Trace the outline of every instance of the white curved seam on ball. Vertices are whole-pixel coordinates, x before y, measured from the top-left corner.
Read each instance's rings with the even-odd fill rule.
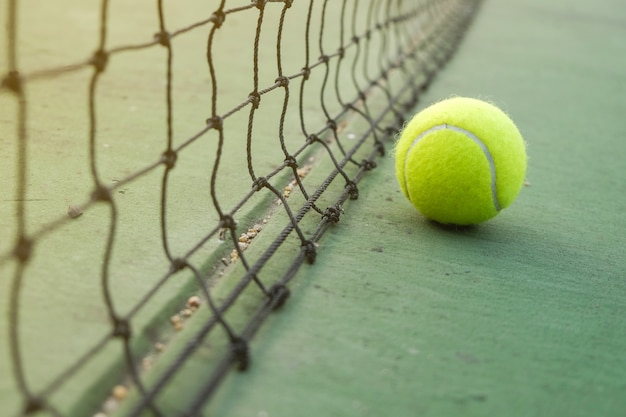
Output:
[[[491,184],[492,200],[496,211],[500,211],[501,207],[497,197],[496,174],[495,164],[492,156],[486,145],[474,134],[464,129],[454,125],[446,124],[434,126],[421,133],[414,139],[405,155],[404,168],[404,185],[411,201],[410,189],[407,185],[407,165],[408,157],[413,148],[424,136],[436,131],[449,129],[463,134],[475,142],[481,149],[489,164],[491,175]]]

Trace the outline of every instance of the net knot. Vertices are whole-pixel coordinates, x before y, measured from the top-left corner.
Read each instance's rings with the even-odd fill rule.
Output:
[[[175,273],[180,271],[186,268],[188,265],[185,259],[181,258],[176,258],[171,261],[170,272]]]
[[[374,146],[375,148],[378,152],[380,156],[384,156],[385,154],[386,153],[384,144],[381,142],[377,142]],[[395,133],[395,130],[394,131]]]
[[[311,70],[309,67],[304,67],[302,68],[303,80],[306,81],[308,80],[310,76]]]
[[[268,295],[270,299],[269,302],[273,304],[273,310],[279,309],[283,306],[287,299],[291,295],[289,289],[283,284],[274,284],[268,291]]]
[[[113,330],[112,337],[120,338],[125,340],[129,340],[131,336],[131,330],[130,323],[126,320],[119,317],[112,317],[113,325]]]
[[[243,339],[236,337],[231,341],[230,350],[235,360],[238,364],[238,370],[243,371],[247,369],[249,365],[249,354],[248,343]]]
[[[7,89],[16,94],[21,94],[22,90],[22,82],[18,72],[16,71],[10,71],[2,80],[0,86]]]
[[[360,40],[358,36],[357,37],[356,35],[351,38],[352,43],[357,44],[358,46],[359,40]]]
[[[338,223],[340,219],[340,217],[343,212],[342,208],[339,206],[331,206],[326,209],[323,215],[323,218],[334,224]]]
[[[223,127],[223,119],[219,116],[215,116],[211,117],[206,120],[207,125],[211,125],[211,129],[212,128],[216,130],[221,131]]]
[[[344,47],[340,47],[337,51],[337,52],[339,59],[340,59],[344,58],[345,50],[345,48]]]
[[[221,228],[230,230],[231,231],[235,231],[237,225],[233,217],[229,215],[225,214],[221,216],[220,223]]]
[[[32,415],[36,414],[44,409],[45,409],[45,402],[42,398],[35,396],[29,396],[26,400],[24,404],[23,411],[23,415]]]
[[[289,84],[289,78],[284,76],[279,76],[275,81],[278,86],[281,87],[287,87]]]
[[[306,143],[309,145],[313,144],[315,142],[319,141],[318,135],[312,134],[306,138]]]
[[[327,121],[327,125],[331,130],[336,131],[337,129],[337,124],[335,120],[330,119]]]
[[[330,59],[331,58],[327,55],[324,54],[319,57],[319,61],[323,63],[328,63]]]
[[[309,264],[313,264],[315,261],[317,252],[317,248],[314,242],[307,240],[302,243],[301,248],[302,251],[306,260]]]
[[[100,73],[104,71],[108,62],[108,55],[105,51],[100,49],[95,52],[90,61],[90,64],[94,66],[96,70],[97,73]]]
[[[361,161],[361,167],[366,171],[370,171],[376,168],[377,166],[376,162],[371,160],[365,159]]]
[[[177,154],[175,150],[169,149],[162,154],[162,158],[161,159],[162,163],[164,163],[168,170],[172,169],[175,165],[177,160]]]
[[[293,0],[284,0],[285,6],[285,8],[290,8],[292,5]]]
[[[163,46],[168,47],[170,46],[170,36],[169,32],[165,31],[161,31],[163,32],[156,33],[154,36],[158,43]]]
[[[254,91],[250,93],[248,97],[248,101],[252,104],[253,109],[257,109],[259,106],[261,98],[260,94],[256,91]]]
[[[347,189],[349,196],[350,200],[357,200],[359,196],[359,193],[357,185],[352,181],[348,181],[346,184],[345,188]]]
[[[260,10],[263,10],[265,7],[265,0],[253,0],[254,4],[255,2],[255,7]]]
[[[218,10],[213,13],[210,19],[213,23],[215,28],[220,28],[223,23],[224,23],[226,15],[225,14],[222,10]]]
[[[20,236],[13,250],[13,254],[22,264],[28,261],[32,255],[33,241],[24,236]]]
[[[258,177],[253,183],[252,188],[256,191],[258,191],[268,186],[268,182],[266,177]]]
[[[100,184],[98,184],[92,193],[91,198],[92,202],[110,202],[112,201],[112,197],[109,189],[106,187]]]
[[[284,161],[287,166],[293,169],[297,169],[298,168],[298,164],[297,161],[294,156],[290,155],[286,157]]]

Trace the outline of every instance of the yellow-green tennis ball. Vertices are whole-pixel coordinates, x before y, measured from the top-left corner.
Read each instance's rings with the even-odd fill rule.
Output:
[[[491,104],[476,99],[457,97],[436,103],[415,115],[405,127],[396,146],[396,174],[402,192],[425,217],[444,224],[470,225],[485,221],[495,216],[514,201],[523,186],[526,169],[526,153],[524,140],[514,123],[503,111]]]

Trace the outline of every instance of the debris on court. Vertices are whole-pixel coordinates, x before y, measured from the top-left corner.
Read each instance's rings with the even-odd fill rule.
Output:
[[[83,213],[82,209],[78,206],[74,205],[69,205],[67,209],[67,213],[69,217],[73,219],[81,216]]]
[[[187,301],[187,308],[194,310],[198,308],[201,304],[201,300],[199,296],[194,295],[194,296],[189,297],[189,298]]]
[[[123,385],[117,385],[113,387],[110,395],[104,403],[102,407],[102,412],[95,414],[94,417],[105,417],[109,414],[113,413],[119,408],[120,402],[126,398],[128,394],[129,389]]]
[[[113,388],[112,393],[112,397],[118,400],[119,401],[123,400],[128,394],[128,389],[126,386],[122,385],[117,385]]]
[[[291,194],[294,189],[298,184],[298,179],[292,179],[289,184],[284,187],[283,192],[283,198],[289,198]],[[303,179],[307,176],[311,169],[311,165],[307,165],[296,169],[296,173],[299,179]]]
[[[184,325],[183,320],[181,316],[177,314],[175,314],[170,318],[170,322],[173,326],[176,331],[179,331],[183,329]]]
[[[231,251],[230,256],[230,263],[232,263],[239,259],[239,254],[247,249],[254,238],[256,238],[262,229],[261,224],[256,224],[245,232],[240,234],[237,240],[238,249],[236,248]],[[222,258],[221,262],[226,266],[230,264],[226,258]],[[265,218],[262,223],[267,223]]]
[[[142,371],[149,371],[152,367],[156,359],[154,355],[147,355],[149,356],[144,357],[141,362],[142,367]]]

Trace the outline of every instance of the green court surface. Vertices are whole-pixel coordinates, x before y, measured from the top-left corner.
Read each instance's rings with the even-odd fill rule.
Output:
[[[291,295],[283,307],[271,314],[250,343],[250,367],[243,372],[232,369],[199,414],[203,417],[517,416],[626,417],[626,29],[626,2],[615,0],[584,1],[484,0],[455,54],[423,95],[414,111],[451,96],[468,96],[495,102],[515,120],[526,141],[529,158],[526,184],[515,203],[489,222],[473,227],[443,227],[424,219],[401,194],[395,178],[392,142],[358,186],[359,199],[346,201],[341,219],[320,239],[315,263],[303,265],[288,284]],[[56,233],[43,233],[23,284],[20,331],[26,379],[35,392],[47,387],[58,374],[111,330],[100,279],[109,215],[107,207],[95,204],[78,219],[64,219]],[[50,105],[34,109],[29,117],[42,124],[32,132],[32,165],[50,168],[30,171],[29,233],[61,215],[69,204],[81,204],[92,190],[85,136],[72,137],[64,123],[84,134],[88,122],[67,115],[85,114],[87,71],[78,71],[56,81],[62,88],[52,94],[45,83],[32,83],[31,101]],[[105,102],[100,109],[99,166],[107,186],[159,158],[164,139],[163,50],[146,49],[133,59],[113,59],[99,86]],[[170,264],[163,254],[159,210],[161,171],[114,189],[120,215],[110,283],[117,314],[127,314],[146,293],[153,290]],[[173,337],[168,320],[197,289],[188,274],[159,286],[149,304],[132,317],[138,363],[149,363],[142,375],[149,386],[209,318],[206,307],[187,321],[185,329]],[[210,160],[217,150],[214,140],[189,144],[170,180],[170,202],[168,222],[170,252],[180,256],[205,235],[206,224],[219,220],[209,201]],[[205,50],[207,37],[203,33],[177,38],[175,77],[174,118],[177,145],[205,122],[211,99],[203,90],[209,82],[204,57],[182,52]],[[114,339],[70,378],[64,390],[50,396],[71,417],[93,417],[93,398],[105,398],[115,384],[131,382],[123,374],[123,347]],[[216,360],[212,348],[226,348],[226,338],[208,342],[187,362],[155,401],[170,416],[181,416],[209,372],[205,363]],[[42,44],[24,44],[53,67],[90,55],[97,34],[85,39],[62,32],[53,43],[49,25],[23,23],[25,33],[42,40]],[[276,141],[276,119],[283,103],[280,97],[268,95],[257,116],[257,169],[270,171],[284,157]],[[241,149],[227,142],[216,192],[227,209],[249,192],[245,157]],[[157,27],[156,17],[138,3],[113,2],[111,44],[143,41],[140,26]],[[257,255],[272,233],[282,230],[287,219],[268,195],[254,198],[238,214],[239,225],[263,224],[263,230],[248,252]],[[220,112],[235,105],[250,92],[250,67],[229,67],[235,46],[251,56],[252,46],[225,42],[216,51],[221,79],[248,81],[230,84],[219,104]],[[17,416],[23,400],[13,376],[8,342],[0,345],[0,410]],[[0,263],[1,340],[9,333],[7,303],[17,262]],[[218,37],[253,39],[256,14],[233,14]],[[10,252],[15,229],[12,199],[5,199],[0,206],[0,254]],[[214,237],[189,258],[204,271],[230,252]],[[63,0],[70,11],[62,17],[91,29],[97,23],[97,9],[83,2]],[[279,276],[298,254],[298,241],[292,247],[283,248],[262,271],[262,278]],[[168,7],[170,27],[181,27],[198,18],[193,7]],[[323,151],[310,153],[311,182],[333,167]],[[221,300],[243,265],[224,267],[215,298]],[[260,297],[252,290],[241,297],[241,309],[229,314],[235,325]],[[7,94],[0,96],[2,128],[9,126],[16,106]],[[286,48],[298,64],[305,53],[295,40],[285,35]],[[105,416],[124,417],[139,394],[134,389],[129,400]],[[7,178],[6,190],[15,182],[14,165],[3,160],[0,173]],[[260,47],[261,63],[274,59],[272,38]],[[233,131],[248,123],[247,109],[228,120]],[[38,69],[37,55],[29,55],[22,63],[27,70]],[[261,80],[273,82],[274,67],[260,67]],[[15,155],[12,141],[1,139],[0,152]],[[305,114],[306,121],[325,123],[321,112]],[[285,32],[301,30],[301,21],[291,19]],[[267,10],[267,20],[278,22],[278,8]],[[299,135],[300,125],[287,126],[286,135]],[[314,225],[306,218],[301,227],[309,235]],[[311,88],[318,95],[320,80],[312,77]],[[292,7],[304,17],[305,1]],[[366,128],[357,123],[347,129],[356,132]],[[285,73],[300,71],[286,63]],[[165,350],[155,354],[155,342]],[[53,416],[52,411],[32,415]]]
[[[622,2],[514,1],[486,1],[454,58],[436,80],[420,106],[456,94],[488,99],[503,107],[515,120],[528,143],[529,163],[526,186],[515,204],[487,224],[458,230],[439,227],[421,218],[397,188],[391,155],[379,161],[378,169],[361,185],[362,197],[346,206],[347,215],[321,243],[317,262],[298,274],[291,301],[268,324],[254,343],[254,365],[249,372],[232,375],[208,408],[211,416],[624,416],[626,412],[626,186],[626,8]]]

